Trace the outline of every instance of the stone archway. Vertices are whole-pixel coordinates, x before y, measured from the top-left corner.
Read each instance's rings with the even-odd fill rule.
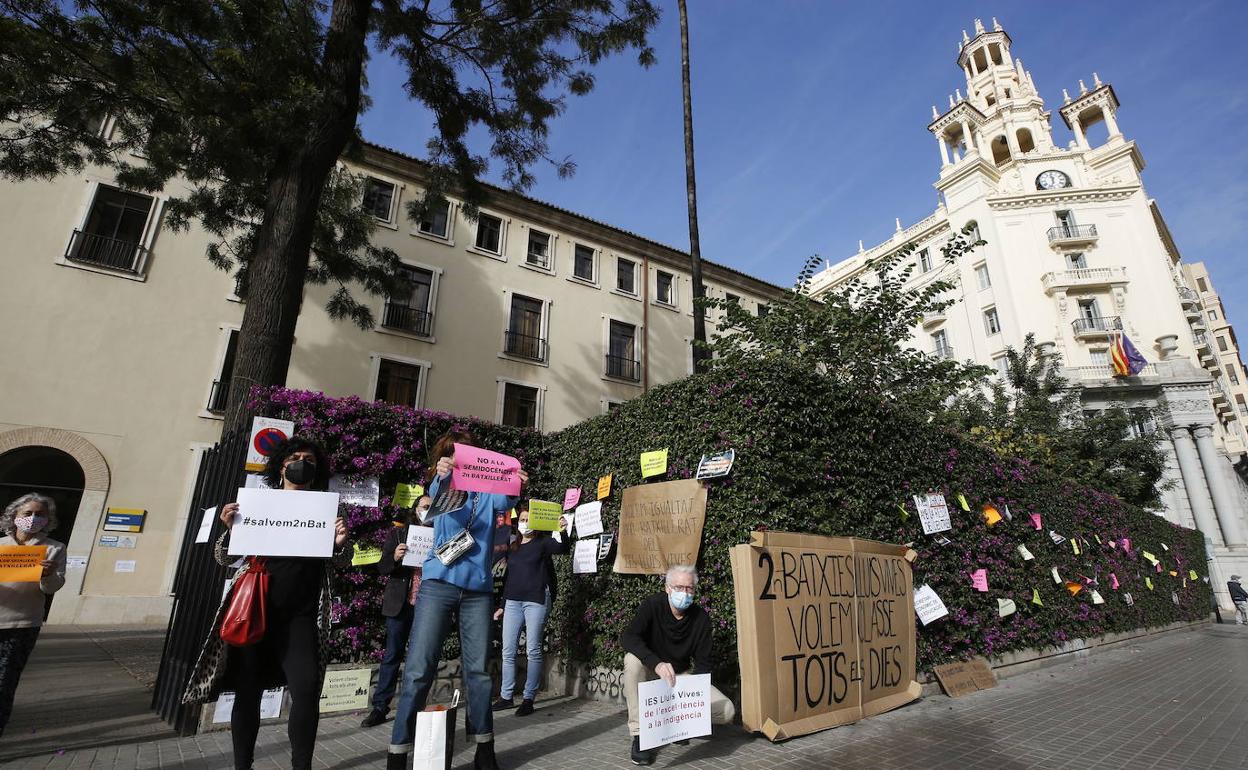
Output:
[[[71,456],[81,468],[84,476],[83,490],[67,551],[70,566],[66,569],[66,582],[52,606],[49,622],[72,622],[79,608],[87,562],[91,555],[97,529],[104,513],[106,499],[111,481],[111,473],[103,454],[90,442],[79,434],[70,431],[40,427],[25,427],[0,433],[0,455],[13,450],[32,447],[51,447]]]

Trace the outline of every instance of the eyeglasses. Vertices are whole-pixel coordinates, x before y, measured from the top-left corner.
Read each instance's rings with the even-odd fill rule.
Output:
[[[695,586],[689,585],[673,585],[669,586],[675,591],[682,591],[687,593],[691,593],[695,590]]]

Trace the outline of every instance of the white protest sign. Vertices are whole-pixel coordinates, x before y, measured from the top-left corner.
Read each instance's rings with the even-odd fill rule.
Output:
[[[1019,544],[1016,549],[1024,561],[1034,560],[1034,556],[1025,545]]]
[[[229,555],[284,556],[327,558],[333,554],[335,522],[338,512],[339,495],[327,492],[250,489],[238,490],[239,512],[235,515],[230,537]]]
[[[599,539],[595,537],[587,539],[581,539],[576,542],[573,560],[573,573],[578,574],[597,573],[597,559],[599,544]]]
[[[327,491],[339,494],[342,503],[368,507],[377,507],[379,503],[379,480],[375,478],[368,478],[352,482],[340,476],[336,475],[330,478]]]
[[[643,751],[680,740],[711,734],[710,701],[711,680],[709,674],[676,676],[676,687],[670,687],[661,679],[640,683],[638,687],[640,726],[640,747]]]
[[[929,585],[925,584],[914,590],[914,605],[916,614],[924,626],[934,621],[947,616],[949,611],[941,599]]]
[[[214,506],[204,511],[196,537],[195,543],[207,543],[209,540],[213,519],[217,516],[217,508]]]
[[[283,442],[294,434],[294,425],[293,421],[260,417],[254,417],[246,454],[245,469],[250,472],[256,472],[263,471],[271,452]]]
[[[602,503],[599,501],[584,504],[577,507],[575,513],[575,524],[578,536],[582,537],[598,535],[603,532],[601,513]]]
[[[434,531],[433,527],[417,525],[409,525],[406,542],[407,550],[402,562],[405,566],[414,567],[422,566],[433,546],[434,540]]]
[[[270,489],[262,474],[256,473],[250,473],[246,475],[245,484],[245,488],[252,489]]]
[[[931,534],[951,530],[951,522],[947,503],[943,495],[936,493],[929,493],[925,495],[917,495],[913,496],[920,518],[924,534]]]
[[[260,717],[265,720],[279,717],[284,692],[284,688],[281,687],[263,691],[260,708]],[[216,702],[212,720],[214,724],[229,722],[235,697],[235,692],[222,692]]]

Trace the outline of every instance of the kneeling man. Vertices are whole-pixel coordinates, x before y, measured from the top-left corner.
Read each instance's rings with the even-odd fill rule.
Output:
[[[711,652],[712,633],[709,616],[693,600],[697,582],[696,570],[691,566],[673,566],[666,572],[666,590],[643,601],[630,624],[621,637],[621,645],[625,651],[623,687],[628,707],[628,726],[632,737],[631,758],[635,765],[650,765],[655,761],[656,749],[640,750],[640,734],[638,684],[660,678],[674,687],[677,674],[710,674],[712,669]],[[712,686],[710,706],[712,723],[729,724],[736,713],[733,704],[722,692]]]

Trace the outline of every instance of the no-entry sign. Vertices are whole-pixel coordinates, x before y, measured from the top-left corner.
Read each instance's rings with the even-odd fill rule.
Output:
[[[258,472],[263,471],[269,456],[273,450],[294,433],[294,425],[292,421],[262,417],[254,417],[253,421],[245,467],[248,472]]]

